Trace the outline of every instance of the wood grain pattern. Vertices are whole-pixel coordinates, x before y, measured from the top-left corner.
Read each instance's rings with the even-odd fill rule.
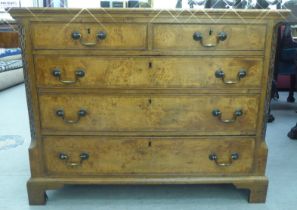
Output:
[[[0,48],[16,48],[20,47],[20,45],[18,39],[18,33],[15,31],[11,32],[0,32]]]
[[[39,87],[58,87],[69,88],[73,87],[86,88],[164,88],[224,88],[228,89],[237,88],[252,88],[259,89],[261,84],[259,79],[262,75],[262,58],[249,57],[211,57],[207,56],[195,57],[153,57],[120,57],[74,56],[59,56],[51,55],[47,56],[37,55],[34,60],[37,72],[37,82]],[[55,68],[60,69],[62,73],[61,80],[75,80],[75,72],[79,69],[83,69],[86,75],[75,84],[67,85],[61,83],[52,73]],[[227,85],[222,82],[222,80],[215,77],[216,70],[223,70],[226,76],[226,80],[237,81],[239,70],[246,70],[247,76],[238,81],[238,84]]]
[[[46,190],[59,188],[67,184],[232,184],[237,187],[250,190],[249,202],[265,202],[268,182],[265,172],[267,153],[267,147],[265,141],[265,119],[272,75],[269,66],[272,51],[272,39],[275,25],[288,15],[290,11],[254,10],[193,10],[189,11],[127,10],[33,9],[24,9],[12,8],[9,13],[21,24],[22,46],[24,54],[25,74],[32,133],[32,143],[29,150],[30,157],[31,177],[27,184],[29,204],[45,204]],[[224,85],[221,79],[215,78],[214,72],[221,68],[224,72],[227,80],[234,80],[240,68],[247,68],[247,75],[237,85]],[[85,68],[85,76],[79,79],[78,83],[65,86],[52,76],[53,68],[61,68],[61,79],[73,80],[77,68]],[[68,153],[70,163],[78,163],[80,152],[88,152],[90,156],[80,168],[68,168],[58,157],[61,152]],[[203,47],[200,42],[193,39],[193,32],[201,32],[204,44],[216,44],[216,37],[219,32],[227,32],[227,39],[219,42],[216,47]],[[212,114],[213,109],[220,109],[223,119],[230,119],[238,108],[243,109],[243,115],[237,118],[234,123],[225,124]],[[82,117],[77,124],[65,124],[62,118],[56,115],[57,109],[63,109],[67,120],[76,120],[78,110],[83,108],[87,110],[87,115]],[[233,161],[230,167],[219,167],[208,157],[211,152],[217,153],[219,163],[230,163],[230,153],[239,152],[239,159]],[[107,33],[107,39],[97,41],[96,34],[99,30]],[[71,33],[75,31],[81,32],[82,41],[71,39]],[[97,44],[91,47],[82,45],[88,42]]]
[[[253,161],[254,139],[250,138],[223,137],[217,138],[155,138],[119,138],[113,137],[109,138],[105,137],[73,137],[57,136],[59,137],[44,137],[44,152],[47,168],[48,175],[70,176],[81,175],[128,174],[173,174],[198,174],[202,175],[209,174],[209,175],[238,174],[250,173]],[[89,155],[89,159],[84,161],[80,167],[70,167],[65,165],[65,161],[59,159],[59,154],[62,153],[69,155],[70,162],[80,162],[79,154],[86,151]],[[240,156],[238,160],[234,160],[232,166],[222,167],[217,166],[213,161],[209,160],[210,153],[216,153],[220,162],[225,163],[230,161],[230,155],[236,151]],[[83,145],[79,140],[84,139]]]
[[[74,94],[70,95],[40,95],[41,120],[43,129],[53,131],[103,131],[169,131],[198,131],[209,132],[210,136],[218,132],[224,132],[228,135],[240,134],[255,134],[256,128],[258,100],[258,96],[220,96],[216,95],[212,96],[200,95],[196,96],[156,95],[139,96],[129,95],[116,96],[102,95],[83,95]],[[70,125],[65,123],[60,117],[56,116],[56,110],[63,109],[67,119],[76,119],[77,113],[80,109],[86,109],[88,114],[84,117],[76,124]],[[242,110],[244,114],[233,123],[224,124],[211,114],[214,109],[221,109],[223,119],[232,119],[234,111],[238,109]]]
[[[115,49],[147,49],[147,25],[143,24],[135,24],[129,23],[125,24],[115,23],[86,23],[82,24],[74,23],[52,23],[48,24],[36,23],[31,25],[33,45],[34,49],[102,49],[106,50]],[[76,31],[81,33],[83,42],[97,43],[97,45],[92,47],[88,47],[84,46],[77,40],[73,40],[71,36],[72,32]],[[97,40],[96,35],[99,31],[103,31],[107,33],[107,37],[103,40]]]
[[[153,34],[154,38],[153,43],[153,49],[172,50],[192,50],[190,51],[199,50],[264,50],[266,29],[265,25],[232,25],[225,24],[215,25],[205,25],[201,24],[197,25],[187,24],[155,24]],[[200,42],[198,42],[193,39],[193,33],[198,32],[202,33],[204,44],[216,44],[216,37],[219,32],[227,32],[227,39],[218,43],[217,47],[213,48],[209,48],[201,46]]]

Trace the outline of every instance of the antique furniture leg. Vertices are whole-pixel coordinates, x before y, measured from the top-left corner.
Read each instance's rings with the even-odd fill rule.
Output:
[[[52,189],[56,189],[61,188],[65,185],[57,183],[52,183],[48,184],[41,181],[35,181],[34,178],[31,178],[27,183],[27,189],[29,201],[30,206],[31,205],[43,205],[46,203],[47,199],[46,189],[47,190]]]
[[[247,189],[250,191],[249,198],[249,202],[252,203],[264,203],[266,200],[267,191],[268,187],[268,182],[267,178],[262,180],[250,182],[236,183],[233,184],[239,189]]]
[[[27,188],[29,200],[29,204],[32,205],[41,205],[46,203],[47,197],[45,189],[39,184],[37,183],[35,183],[30,180],[27,183]]]

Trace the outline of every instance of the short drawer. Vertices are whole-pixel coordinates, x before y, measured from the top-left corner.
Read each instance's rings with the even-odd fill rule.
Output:
[[[153,31],[153,49],[158,50],[182,50],[186,51],[205,50],[263,50],[265,43],[266,25],[244,25],[212,24],[208,25],[190,24],[155,24]]]
[[[124,88],[128,89],[139,88],[227,88],[260,88],[261,80],[262,76],[263,62],[261,58],[245,57],[217,57],[213,56],[189,57],[149,57],[145,58],[137,57],[119,57],[73,56],[37,55],[34,59],[37,81],[39,87],[64,87],[68,88],[75,87],[102,88]]]
[[[90,23],[55,23],[47,24],[35,23],[31,25],[32,34],[32,38],[34,49],[103,49],[107,50],[134,49],[147,49],[147,24],[135,24],[129,23],[125,24],[121,23],[104,23],[100,24]]]
[[[79,136],[71,137],[57,136],[55,137],[44,137],[43,142],[43,148],[46,168],[48,175],[68,176],[83,175],[101,175],[108,174],[112,175],[127,174],[164,174],[168,173],[181,174],[201,174],[205,175],[244,174],[251,173],[252,169],[255,143],[252,137],[233,137],[191,138],[177,138],[173,137],[167,138],[116,137],[109,137]]]
[[[44,94],[39,96],[40,104],[41,122],[43,130],[49,132],[63,131],[74,132],[139,132],[143,135],[143,132],[178,132],[189,131],[201,133],[206,135],[221,134],[231,135],[246,134],[255,134],[258,115],[258,111],[259,95],[244,96],[234,95],[136,95],[130,94],[116,95],[76,94]]]

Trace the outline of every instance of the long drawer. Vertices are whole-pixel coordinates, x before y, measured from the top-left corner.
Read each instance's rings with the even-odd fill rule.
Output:
[[[215,88],[260,88],[263,65],[262,59],[253,57],[211,57],[207,56],[195,57],[150,57],[146,58],[136,57],[111,57],[73,56],[37,55],[34,60],[35,64],[37,83],[39,87],[63,87],[70,88],[74,87],[121,88]]]
[[[126,49],[124,50],[134,49],[143,50],[147,48],[147,24],[123,23],[82,23],[84,24],[76,23],[70,23],[51,23],[47,24],[39,23],[35,23],[31,25],[33,45],[34,49],[94,49],[115,50]]]
[[[210,24],[206,25],[202,24],[155,24],[153,30],[153,49],[160,50],[181,50],[185,51],[206,50],[263,50],[265,45],[266,25],[243,25],[235,24]]]
[[[252,169],[255,143],[253,137],[232,137],[190,138],[143,138],[137,137],[133,138],[109,137],[96,137],[92,136],[86,137],[70,137],[60,136],[52,137],[48,136],[43,138],[43,148],[46,167],[48,175],[68,176],[83,175],[126,174],[164,174],[168,173],[181,174],[200,174],[206,175],[239,174],[250,173]]]
[[[255,134],[256,130],[256,124],[258,117],[258,109],[259,95],[253,95],[242,96],[236,95],[127,95],[107,95],[85,94],[43,94],[39,96],[40,106],[40,110],[42,128],[47,131],[67,131],[71,132],[76,131],[88,132],[93,131],[106,131],[110,132],[125,131],[135,131],[142,132],[149,131],[155,133],[161,131],[191,131],[208,133],[206,135],[221,134],[233,135],[244,134]]]

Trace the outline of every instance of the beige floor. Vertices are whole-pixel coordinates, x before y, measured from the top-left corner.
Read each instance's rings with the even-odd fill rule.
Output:
[[[204,185],[183,186],[69,186],[61,190],[53,191],[48,192],[49,200],[46,206],[29,207],[26,192],[26,182],[30,175],[29,168],[27,150],[30,142],[30,138],[26,104],[24,86],[20,85],[0,93],[0,135],[17,135],[21,136],[25,139],[24,143],[16,147],[4,149],[0,150],[0,210],[9,210],[46,209],[53,210],[57,209],[65,210],[69,209],[74,210],[96,209],[109,210],[113,209],[118,210],[146,210],[161,209],[172,210],[176,209],[215,210],[297,210],[297,141],[290,140],[285,136],[289,130],[297,121],[297,115],[294,110],[297,109],[297,104],[288,104],[282,101],[273,104],[276,121],[268,125],[267,140],[269,147],[269,157],[268,161],[267,174],[270,180],[268,195],[266,204],[248,204],[246,200],[247,196],[247,191],[236,190],[233,186]]]

